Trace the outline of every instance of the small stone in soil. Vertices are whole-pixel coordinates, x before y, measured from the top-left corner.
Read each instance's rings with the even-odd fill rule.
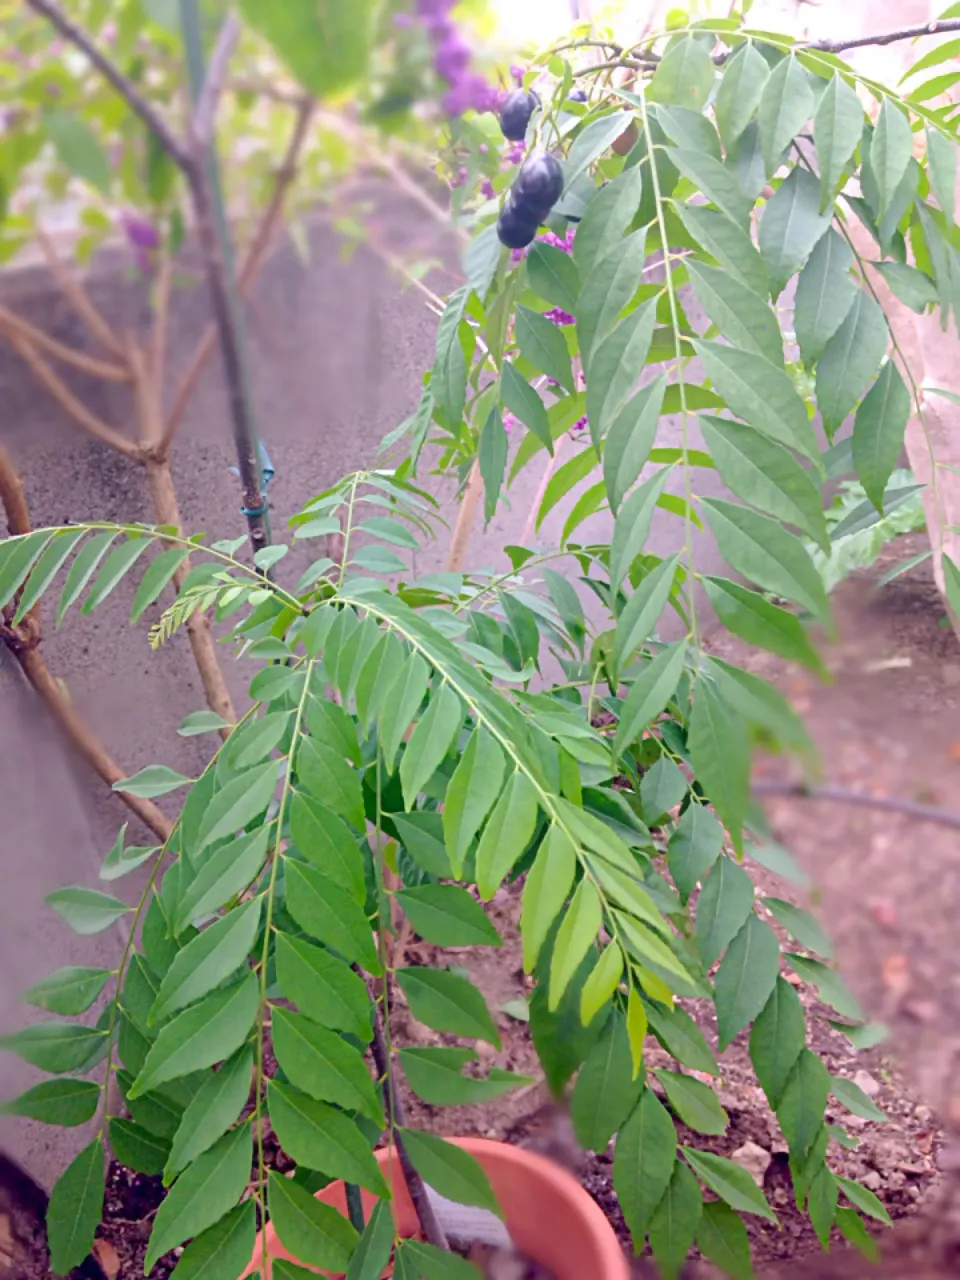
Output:
[[[515,1249],[506,1249],[494,1247],[475,1241],[467,1250],[465,1254],[468,1260],[477,1266],[486,1280],[556,1280],[554,1273]]]

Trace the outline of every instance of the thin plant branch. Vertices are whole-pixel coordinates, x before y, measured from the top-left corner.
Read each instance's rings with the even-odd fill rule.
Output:
[[[238,290],[242,295],[255,280],[274,235],[276,226],[282,215],[285,196],[297,173],[297,159],[306,139],[315,104],[312,99],[301,99],[295,123],[281,164],[277,170],[272,197],[261,219],[248,249],[238,277]],[[159,447],[161,456],[165,456],[184,415],[187,405],[212,354],[217,338],[216,326],[211,324],[203,334],[191,363],[181,381],[165,424],[163,436]]]
[[[9,341],[38,379],[65,411],[91,435],[121,454],[135,461],[142,461],[142,451],[137,443],[126,438],[95,415],[76,397],[30,342],[13,332],[8,332]]]
[[[168,326],[172,271],[172,265],[169,255],[164,252],[159,264],[154,297],[154,318],[150,341],[149,373],[152,380],[161,427],[159,436],[162,437],[162,398],[166,358],[166,345]]]
[[[84,760],[111,787],[127,776],[94,732],[81,717],[50,670],[39,650],[41,631],[39,608],[37,603],[19,624],[13,624],[14,609],[5,610],[0,621],[0,634],[17,661],[30,685],[45,704],[53,719]],[[0,445],[0,500],[11,536],[23,536],[32,531],[29,509],[20,479],[7,452]],[[165,840],[172,831],[172,823],[152,801],[126,793],[117,793],[120,799],[158,838]]]
[[[960,31],[960,18],[952,18],[932,21],[922,24],[891,30],[887,32],[841,40],[826,39],[802,45],[802,49],[810,49],[824,52],[837,53],[856,48],[868,46],[884,46],[900,41]]]
[[[556,442],[553,455],[549,456],[536,492],[526,519],[520,540],[520,546],[526,547],[534,531],[537,513],[543,500],[550,480],[559,465],[565,442],[569,438],[565,432]]]
[[[144,447],[147,482],[158,525],[171,527],[182,535],[182,520],[168,458],[158,459],[153,444],[159,437],[162,427],[160,396],[161,388],[151,366],[136,346],[131,342],[129,357],[134,374],[134,386],[140,434]],[[208,616],[199,610],[192,613],[185,624],[195,664],[203,687],[207,705],[231,726],[236,722],[237,716],[219,661]],[[189,557],[179,564],[173,576],[173,586],[179,591],[191,568]],[[221,737],[225,739],[232,729],[228,727],[221,730]]]
[[[129,382],[131,377],[129,369],[99,360],[64,344],[0,304],[0,331],[15,334],[65,363],[71,365],[81,371],[107,381],[120,382]]]
[[[960,815],[934,806],[901,798],[878,796],[867,793],[830,785],[807,785],[802,783],[767,779],[753,779],[751,786],[755,793],[765,795],[827,801],[872,809],[895,814],[960,830]]]
[[[372,1000],[374,1008],[372,1051],[375,1068],[383,1083],[388,1126],[393,1135],[393,1142],[405,1180],[426,1240],[440,1249],[449,1249],[445,1233],[438,1220],[422,1179],[412,1164],[399,1130],[404,1124],[404,1114],[388,1053],[380,1001]]]
[[[83,29],[66,16],[55,0],[26,0],[27,5],[50,22],[62,36],[80,50],[126,102],[129,107],[154,134],[175,163],[186,173],[195,168],[194,157],[175,135],[161,115],[147,102],[133,83],[101,52]]]
[[[84,320],[92,334],[110,351],[121,360],[125,354],[123,344],[93,303],[79,278],[62,262],[51,238],[39,223],[34,226],[34,233],[49,268],[65,297],[70,301],[80,318]]]
[[[231,12],[224,21],[209,60],[205,80],[192,118],[192,130],[194,146],[198,151],[212,145],[216,112],[225,83],[228,66],[241,34],[240,23],[235,13]]]
[[[462,571],[470,538],[483,493],[483,480],[479,464],[479,458],[475,458],[470,471],[458,512],[447,556],[444,565],[444,570],[448,572],[458,572]]]
[[[240,337],[230,297],[227,270],[216,231],[211,193],[205,166],[201,165],[191,170],[189,175],[201,252],[204,260],[223,364],[237,460],[250,541],[255,553],[269,544],[266,502],[262,488],[260,467],[255,444],[251,399],[245,395]]]

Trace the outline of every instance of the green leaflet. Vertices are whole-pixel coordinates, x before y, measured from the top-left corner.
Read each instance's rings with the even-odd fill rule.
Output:
[[[889,359],[882,367],[876,380],[857,409],[853,433],[853,458],[857,474],[868,496],[882,514],[884,492],[898,461],[903,445],[905,431],[911,408],[910,393],[894,361]]]
[[[291,1178],[272,1172],[269,1176],[269,1206],[270,1218],[281,1244],[295,1257],[312,1267],[342,1272],[348,1264],[359,1237],[355,1229],[343,1215],[329,1205],[323,1204]]]
[[[791,1072],[806,1044],[806,1028],[803,1008],[795,990],[787,980],[777,975],[776,985],[756,1019],[750,1034],[750,1058],[758,1079],[770,1105],[776,1110]]]
[[[818,1056],[804,1047],[792,1068],[781,1095],[777,1109],[777,1117],[790,1149],[792,1159],[801,1162],[807,1157],[823,1123],[824,1112],[831,1085],[829,1073]]]
[[[744,722],[711,680],[702,678],[697,681],[688,731],[688,749],[696,775],[727,829],[737,851],[742,850],[742,831],[747,812],[749,785],[750,748]]]
[[[328,945],[352,962],[358,963],[370,973],[380,973],[380,962],[374,942],[371,927],[362,906],[334,880],[309,866],[296,863],[288,858],[285,863],[288,909],[299,925],[312,937]]]
[[[460,875],[465,857],[471,843],[498,797],[502,788],[505,760],[497,741],[481,724],[473,732],[447,788],[443,816],[443,827],[446,847],[455,876]]]
[[[644,1072],[634,1079],[631,1052],[626,1022],[622,1013],[615,1011],[579,1071],[570,1102],[570,1113],[578,1143],[587,1149],[602,1152],[637,1104],[644,1086]]]
[[[803,544],[773,519],[720,499],[703,499],[702,505],[721,552],[730,566],[761,587],[803,605],[822,621],[829,622],[829,606],[821,578]]]
[[[869,158],[870,168],[876,183],[879,199],[878,215],[882,217],[890,207],[897,188],[906,171],[912,157],[913,139],[908,116],[885,95],[882,100],[870,146]]]
[[[769,287],[765,265],[750,236],[740,225],[718,210],[703,206],[684,204],[676,209],[687,232],[712,255],[719,264],[738,278],[763,300],[769,297]]]
[[[460,886],[445,884],[426,884],[415,888],[402,890],[396,894],[396,898],[416,931],[427,940],[439,946],[502,945],[502,939],[488,919],[482,907]]]
[[[596,263],[584,282],[583,288],[577,303],[577,331],[584,368],[588,373],[598,347],[611,332],[619,315],[641,284],[646,257],[646,231],[639,230],[626,237]]]
[[[616,512],[627,492],[640,475],[651,454],[662,410],[666,383],[665,377],[661,376],[633,396],[617,415],[609,427],[603,449],[603,472],[607,496],[611,511]]]
[[[797,340],[804,362],[811,369],[849,311],[857,292],[857,286],[849,272],[853,262],[853,252],[843,237],[832,226],[818,241],[799,276],[796,290],[794,320]]]
[[[740,498],[787,523],[795,525],[820,545],[825,552],[829,552],[830,540],[823,509],[821,492],[811,477],[810,471],[802,467],[787,449],[750,427],[727,419],[702,415],[699,421],[704,440],[726,485]]]
[[[464,287],[457,290],[450,296],[438,329],[435,359],[430,382],[430,388],[437,407],[450,428],[459,423],[464,407],[467,374],[465,357],[459,331],[470,289]]]
[[[366,892],[363,860],[356,837],[341,818],[315,800],[297,792],[293,796],[290,806],[290,832],[298,851],[313,865],[329,876],[360,903],[365,900]]]
[[[704,1207],[698,1182],[687,1166],[677,1160],[669,1185],[654,1214],[649,1227],[651,1249],[665,1280],[672,1280],[677,1274],[694,1240]]]
[[[607,337],[598,338],[591,360],[587,392],[587,408],[591,437],[596,445],[605,436],[624,408],[638,381],[638,374],[646,362],[652,341],[656,319],[656,299],[649,299],[621,320]]]
[[[822,662],[800,621],[794,614],[768,602],[760,594],[724,578],[704,577],[704,585],[709,599],[723,625],[749,643],[769,650],[789,660],[796,661],[819,673],[823,671]]]
[[[773,931],[754,914],[750,914],[746,922],[728,947],[715,977],[715,999],[720,1050],[724,1050],[734,1038],[764,1007],[775,985],[779,967],[779,945]]]
[[[735,346],[760,356],[777,366],[783,365],[783,340],[778,322],[770,306],[747,285],[742,283],[733,275],[718,268],[706,266],[691,258],[685,263],[696,295],[708,316],[727,340]]]
[[[244,1123],[224,1136],[185,1170],[168,1193],[157,1212],[145,1260],[146,1273],[164,1253],[210,1227],[226,1214],[239,1200],[248,1182],[253,1154],[252,1134],[249,1125]]]
[[[579,271],[580,280],[587,278],[594,267],[622,237],[637,211],[643,189],[643,174],[640,166],[627,170],[598,190],[588,204],[577,230],[572,259]],[[576,307],[564,308],[573,311]]]
[[[765,208],[760,220],[759,247],[768,271],[773,295],[777,297],[791,276],[805,264],[813,249],[830,225],[831,211],[820,212],[818,180],[807,170],[798,166],[791,170]]]
[[[210,1075],[188,1104],[173,1138],[164,1173],[164,1180],[166,1184],[207,1150],[238,1120],[250,1094],[253,1064],[252,1046],[245,1046]]]
[[[233,1054],[245,1040],[254,1022],[259,1002],[259,988],[256,974],[251,971],[244,979],[233,985],[214,992],[195,1005],[185,1010],[161,1028],[131,1089],[130,1096],[134,1098],[151,1091],[160,1085],[221,1061]]]
[[[548,1010],[553,1013],[557,1008],[561,998],[588,950],[595,941],[603,920],[601,900],[596,888],[590,880],[582,879],[558,930],[552,957],[550,972]]]
[[[694,183],[703,194],[736,224],[745,230],[753,202],[745,195],[738,182],[734,172],[729,165],[689,148],[674,148],[668,150],[669,157],[684,176]]]
[[[12,1099],[0,1105],[0,1114],[17,1115],[45,1123],[66,1127],[74,1127],[84,1124],[94,1116],[100,1101],[100,1087],[93,1082],[68,1078],[62,1078],[41,1082]]]
[[[238,1280],[253,1256],[256,1237],[256,1215],[255,1200],[249,1199],[238,1205],[216,1223],[198,1236],[183,1251],[176,1269],[177,1280]]]
[[[431,698],[427,709],[417,724],[403,753],[399,770],[406,809],[412,809],[417,796],[442,762],[455,739],[463,722],[464,711],[459,698],[445,682],[436,691]]]
[[[102,1216],[106,1167],[102,1141],[98,1138],[81,1150],[57,1181],[51,1193],[46,1218],[51,1268],[54,1274],[63,1276],[82,1263],[92,1248],[95,1230]]]
[[[694,344],[711,380],[733,413],[774,440],[800,452],[810,459],[819,459],[819,449],[803,402],[786,373],[761,357],[724,344],[701,341]]]
[[[617,1138],[613,1169],[614,1186],[626,1221],[637,1249],[641,1247],[657,1208],[671,1181],[676,1160],[677,1141],[675,1128],[669,1114],[650,1089],[645,1086],[640,1102],[621,1129]]]
[[[503,483],[506,466],[508,447],[507,437],[500,408],[494,405],[487,418],[482,429],[477,454],[480,470],[484,485],[484,503],[485,517],[488,523],[495,511]]]
[[[284,1151],[298,1163],[325,1173],[330,1177],[355,1182],[377,1195],[389,1198],[389,1190],[371,1151],[367,1139],[349,1115],[273,1078],[268,1084],[268,1103],[271,1122]]]
[[[721,856],[712,868],[703,885],[697,905],[695,928],[695,936],[702,961],[707,968],[713,965],[746,921],[752,909],[754,897],[753,883],[742,867],[727,856]]]
[[[476,876],[479,894],[486,902],[491,899],[508,873],[527,846],[534,833],[538,812],[538,796],[527,775],[517,769],[509,778],[485,826],[476,854]]]
[[[501,396],[504,407],[512,413],[542,442],[549,452],[553,454],[553,439],[546,408],[536,389],[521,376],[511,362],[505,361],[501,370]],[[550,249],[568,262],[567,256],[551,246],[536,246]]]
[[[233,909],[203,931],[178,953],[163,979],[151,1017],[152,1024],[161,1022],[175,1012],[205,995],[235,973],[247,958],[259,930],[262,900],[258,897]]]
[[[414,1016],[435,1030],[485,1040],[499,1048],[500,1038],[483,996],[474,985],[459,975],[447,970],[424,967],[411,967],[397,970],[397,978]]]
[[[770,73],[769,65],[752,41],[745,40],[725,66],[714,104],[714,110],[720,135],[727,150],[734,146],[755,114]]]
[[[711,1086],[691,1076],[682,1073],[659,1069],[655,1074],[663,1087],[670,1107],[684,1124],[698,1132],[714,1136],[724,1133],[728,1124],[728,1118]]]
[[[520,925],[523,942],[523,957],[524,971],[528,973],[532,971],[550,929],[571,889],[577,863],[576,846],[561,826],[555,824],[550,827],[529,873],[524,887]]]
[[[372,1079],[360,1052],[347,1042],[340,1033],[329,1030],[315,1023],[303,1014],[276,1007],[272,1015],[273,1044],[278,1062],[290,1083],[319,1101],[331,1102],[347,1111],[355,1111],[367,1115],[375,1124],[382,1126],[385,1121]]]
[[[645,544],[655,508],[671,475],[673,467],[667,466],[654,473],[629,495],[620,508],[616,517],[610,552],[610,577],[612,590],[616,590],[625,579],[635,558],[639,555]]]
[[[502,1212],[487,1176],[479,1162],[465,1150],[436,1135],[417,1130],[403,1129],[401,1134],[411,1161],[425,1182],[458,1203],[473,1205],[487,1209],[502,1218]]]
[[[661,562],[644,577],[625,605],[617,622],[614,638],[614,668],[619,672],[634,653],[651,635],[669,599],[680,557],[676,555]]]
[[[880,365],[887,348],[888,328],[884,314],[874,299],[862,291],[858,291],[845,318],[826,346],[817,364],[816,381],[817,400],[826,430],[831,437],[860,399]]]
[[[839,71],[835,72],[820,97],[813,123],[813,135],[820,167],[820,209],[825,209],[831,203],[844,171],[861,139],[865,114],[856,92]]]
[[[670,837],[668,845],[668,863],[670,872],[683,901],[687,899],[703,876],[708,872],[721,852],[724,841],[723,828],[709,809],[700,804],[693,803],[684,812]]]
[[[578,249],[576,262],[571,256],[555,246],[536,241],[530,247],[526,260],[526,271],[531,288],[545,301],[570,313],[574,311],[581,286],[578,265],[583,258]],[[577,234],[581,233],[586,216],[581,223]]]
[[[814,105],[814,94],[810,84],[810,77],[797,58],[787,53],[774,67],[764,85],[759,100],[758,119],[766,176],[771,176],[783,151],[794,139],[811,115]]]
[[[755,1214],[776,1223],[776,1217],[748,1171],[734,1162],[709,1152],[698,1151],[684,1145],[682,1152],[697,1175],[732,1208],[738,1212]]]
[[[683,670],[686,654],[686,645],[682,641],[666,647],[646,666],[634,681],[622,708],[613,747],[614,754],[617,758],[629,744],[636,740],[642,730],[662,711],[674,692]]]
[[[746,1229],[740,1217],[721,1200],[704,1203],[695,1238],[697,1246],[708,1259],[719,1266],[723,1274],[737,1280],[753,1280],[754,1274],[751,1262],[749,1241]]]
[[[713,62],[704,46],[692,35],[687,35],[670,44],[659,63],[647,91],[647,96],[652,102],[673,103],[699,111],[703,109],[714,83],[716,72]]]

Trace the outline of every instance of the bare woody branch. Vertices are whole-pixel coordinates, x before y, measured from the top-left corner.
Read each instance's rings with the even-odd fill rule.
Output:
[[[285,196],[297,173],[297,159],[306,139],[315,105],[312,99],[300,98],[295,123],[282,162],[276,173],[272,197],[259,222],[239,273],[237,288],[242,295],[255,279],[268,251],[283,211]],[[164,433],[159,449],[159,456],[166,456],[190,399],[211,356],[217,339],[217,327],[211,323],[201,338],[192,361],[180,384],[166,422]]]
[[[78,315],[87,325],[92,334],[110,351],[119,358],[124,358],[123,344],[93,303],[79,278],[62,262],[51,239],[40,224],[35,224],[34,232],[49,268],[65,297],[70,301]]]
[[[827,39],[804,45],[803,48],[833,53],[837,53],[856,48],[870,46],[883,46],[906,40],[960,31],[960,18],[937,20],[922,24],[891,30],[887,32],[836,41]]]
[[[896,797],[885,797],[829,785],[805,785],[801,783],[768,779],[754,779],[751,785],[755,794],[814,800],[821,800],[877,810],[960,830],[960,815],[937,807]]]
[[[0,304],[0,331],[15,334],[24,340],[83,372],[107,381],[128,382],[132,379],[129,369],[101,361],[64,344],[33,325],[6,307]]]
[[[163,118],[143,97],[135,86],[96,46],[85,31],[65,15],[55,0],[26,0],[27,5],[50,22],[62,36],[80,50],[128,104],[130,108],[156,136],[175,163],[186,173],[195,168],[193,156],[174,134]]]
[[[202,91],[196,106],[192,122],[193,143],[198,150],[209,146],[213,139],[214,125],[218,103],[225,84],[227,69],[241,33],[240,23],[235,14],[231,12],[223,23],[209,61]]]
[[[93,437],[108,445],[119,453],[138,462],[142,460],[142,450],[137,443],[125,437],[94,414],[79,400],[40,354],[32,343],[13,331],[8,331],[8,337],[10,342],[38,379],[67,413]]]
[[[126,775],[93,731],[83,720],[65,694],[59,682],[52,674],[38,648],[41,636],[39,610],[36,604],[18,625],[12,625],[12,609],[0,616],[0,634],[13,654],[33,689],[46,705],[53,719],[86,762],[111,787]],[[11,535],[25,535],[32,531],[29,511],[20,479],[7,452],[0,445],[0,503]],[[120,799],[159,839],[166,840],[172,829],[172,823],[152,801],[124,793],[118,793]]]

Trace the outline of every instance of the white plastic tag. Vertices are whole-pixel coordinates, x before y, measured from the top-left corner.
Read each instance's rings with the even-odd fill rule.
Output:
[[[476,1207],[463,1205],[448,1199],[427,1185],[426,1194],[448,1239],[458,1244],[468,1244],[477,1242],[499,1248],[512,1248],[511,1238],[504,1223],[492,1212]]]

